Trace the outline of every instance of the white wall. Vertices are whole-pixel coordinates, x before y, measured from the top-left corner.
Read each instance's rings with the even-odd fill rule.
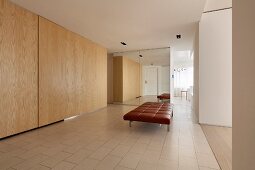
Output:
[[[173,79],[174,71],[174,51],[175,51],[173,47],[171,47],[170,50],[170,92],[171,100],[174,96],[174,77]]]
[[[225,10],[203,14],[199,26],[199,52],[200,50],[199,58],[199,86],[200,90],[199,95],[199,122],[203,124],[217,125],[224,126],[232,127],[232,9],[227,9],[229,10]]]
[[[199,114],[199,24],[197,24],[197,26],[194,40],[193,45],[193,54],[194,64],[194,77],[193,94],[193,100],[192,107],[193,105],[193,110],[196,116],[196,122],[198,122]]]
[[[233,23],[233,147],[233,170],[255,170],[255,160],[254,162],[255,148],[254,146],[255,142],[255,132],[254,134],[255,124],[254,122],[255,118],[255,93],[254,89],[255,85],[255,79],[254,75],[255,71],[255,55],[254,44],[255,36],[254,32],[255,28],[255,19],[254,21],[255,12],[254,8],[255,4],[255,0],[234,0]]]

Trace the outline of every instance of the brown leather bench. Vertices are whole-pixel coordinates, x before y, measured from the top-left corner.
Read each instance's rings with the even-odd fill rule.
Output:
[[[131,128],[131,122],[134,121],[145,122],[152,123],[165,124],[167,125],[167,129],[169,132],[169,128],[171,117],[173,117],[173,105],[169,103],[168,103],[149,102],[145,103],[133,110],[124,115],[123,118],[124,120],[128,120],[129,121],[129,125]]]
[[[170,98],[170,94],[168,93],[164,93],[162,94],[157,96],[158,100],[169,100]]]

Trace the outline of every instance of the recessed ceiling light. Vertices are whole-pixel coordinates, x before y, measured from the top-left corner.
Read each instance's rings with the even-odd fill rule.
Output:
[[[128,45],[124,42],[119,42],[123,45],[125,46]]]
[[[176,39],[181,39],[181,35],[179,34],[175,36],[178,38]]]

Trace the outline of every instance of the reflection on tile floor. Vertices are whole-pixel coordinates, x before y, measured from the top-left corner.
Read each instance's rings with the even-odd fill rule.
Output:
[[[167,132],[166,126],[162,125],[134,122],[129,129],[128,122],[122,121],[122,116],[127,112],[136,107],[132,106],[110,105],[106,108],[96,112],[82,115],[74,119],[52,125],[0,141],[0,170],[5,169],[21,169],[46,170],[50,169],[57,170],[67,170],[71,169],[76,170],[109,170],[113,169],[120,170],[129,170],[133,169],[142,170],[209,170],[220,169],[218,164],[199,125],[192,122],[191,109],[187,101],[175,100],[174,115],[169,132]]]
[[[155,95],[145,95],[147,96],[143,96],[138,98],[132,99],[121,103],[117,103],[115,104],[120,104],[129,105],[138,106],[146,102],[158,102],[157,96]]]

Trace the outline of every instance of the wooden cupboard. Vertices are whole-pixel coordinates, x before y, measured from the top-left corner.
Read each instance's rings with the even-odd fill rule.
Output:
[[[56,24],[51,22],[44,18],[40,17],[39,20],[39,126],[41,126],[61,120],[65,118],[77,115],[81,113],[85,113],[94,111],[107,105],[107,53],[106,49]]]
[[[6,0],[0,0],[0,138],[38,127],[38,16],[22,8],[17,6]]]
[[[8,136],[53,123],[78,114],[91,112],[107,106],[107,50],[91,41],[60,26],[46,19],[32,13],[14,4],[7,0],[0,0],[0,139]]]

